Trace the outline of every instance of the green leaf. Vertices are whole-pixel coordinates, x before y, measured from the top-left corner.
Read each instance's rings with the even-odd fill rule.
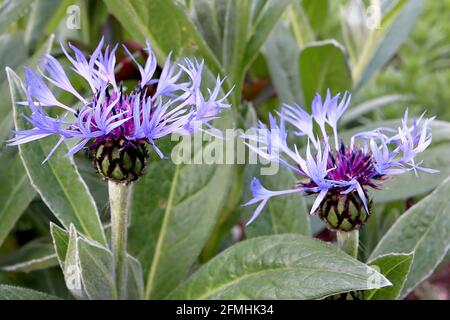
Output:
[[[85,154],[81,153],[82,154],[75,154],[74,157],[75,164],[83,179],[86,183],[90,191],[93,196],[97,206],[100,212],[100,217],[102,221],[106,220],[109,215],[109,199],[107,183],[104,179],[99,179],[99,175],[95,168],[92,164],[92,161]]]
[[[343,92],[352,88],[352,78],[350,69],[344,48],[340,44],[333,40],[327,40],[313,43],[304,48],[300,53],[299,59],[300,81],[301,89],[304,97],[303,101],[306,106],[310,105],[316,93],[318,93],[324,96],[329,88],[332,93]]]
[[[311,23],[303,5],[302,4],[303,0],[293,0],[291,6],[289,10],[289,18],[290,22],[295,38],[298,47],[302,48],[308,43],[316,40],[315,35],[312,28]]]
[[[78,235],[76,230],[71,224],[69,234],[69,238],[63,270],[67,287],[75,297],[85,299],[85,298],[97,300],[100,299],[112,299],[116,297],[116,289],[114,279],[114,259],[112,253],[107,249],[103,247],[99,244],[89,240],[85,239]]]
[[[363,116],[371,112],[382,108],[383,107],[401,102],[411,101],[413,97],[409,95],[399,94],[395,94],[391,95],[386,95],[369,100],[363,102],[356,106],[350,108],[342,117],[341,122],[341,126],[351,122],[359,119]]]
[[[60,0],[58,5],[55,9],[55,6],[53,7],[52,14],[45,24],[45,31],[48,33],[54,32],[54,30],[56,30],[58,26],[61,21],[67,14],[68,7],[72,5],[76,5],[78,1],[76,0]],[[40,0],[42,1],[49,2],[46,0]],[[84,4],[85,3],[80,4],[83,6]]]
[[[410,1],[399,0],[390,11],[385,14],[381,21],[380,29],[374,30],[370,35],[365,48],[354,70],[354,78],[357,87],[361,87],[365,83],[380,69],[387,63],[398,50],[403,42],[406,40],[423,8],[423,0],[408,0]]]
[[[0,176],[2,180],[0,187],[0,247],[3,242],[10,231],[35,196],[36,192],[30,183],[17,151],[11,148],[0,152],[0,159],[2,164],[0,167]]]
[[[50,233],[52,237],[53,243],[57,257],[62,270],[63,269],[64,271],[64,264],[65,258],[67,254],[67,249],[69,241],[69,236],[67,231],[59,227],[55,224],[51,222],[50,223]]]
[[[205,41],[211,49],[216,57],[221,61],[222,55],[222,49],[223,45],[222,41],[223,37],[223,31],[225,15],[226,3],[222,1],[200,0],[192,2],[190,7],[190,18]]]
[[[25,45],[23,33],[14,33],[12,34],[6,34],[0,35],[0,83],[4,84],[3,83],[6,79],[6,74],[3,70],[8,66],[13,69],[17,67],[24,62],[27,58],[27,53]]]
[[[254,12],[252,22],[252,30],[250,33],[250,37],[247,44],[246,52],[243,64],[247,66],[251,64],[257,55],[260,49],[264,43],[286,9],[291,2],[291,0],[269,0],[263,1],[264,5],[260,10]]]
[[[78,236],[75,229],[71,224],[68,238],[68,242],[66,250],[66,254],[64,258],[64,263],[61,267],[63,271],[65,282],[67,287],[74,296],[79,299],[87,299],[88,297],[86,292],[82,285],[83,277],[82,270],[80,264],[80,258],[78,244]],[[58,252],[58,249],[55,250]]]
[[[53,245],[49,243],[45,243],[41,239],[36,241],[32,241],[10,254],[0,258],[0,270],[4,271],[21,272],[29,272],[49,268],[57,265],[58,263]]]
[[[61,19],[67,14],[67,9],[69,5],[75,3],[77,0],[35,0],[31,7],[31,11],[28,17],[26,25],[24,38],[28,48],[34,48],[42,37],[54,32]],[[46,30],[47,26],[51,24],[52,28]]]
[[[203,263],[209,260],[218,253],[225,242],[231,237],[233,237],[232,228],[240,223],[242,209],[244,208],[241,204],[244,202],[243,191],[246,186],[244,183],[245,174],[249,165],[239,164],[242,162],[237,161],[238,165],[234,165],[230,174],[231,183],[222,207],[219,214],[215,225],[205,245],[199,258],[199,263]],[[254,108],[251,103],[246,103],[244,106],[244,112],[240,116],[239,122],[243,124],[242,128],[249,128],[257,124],[257,116]],[[237,138],[235,140],[235,150],[246,150],[247,148],[243,143],[243,139]]]
[[[209,68],[216,73],[221,72],[221,67],[211,50],[200,35],[185,13],[185,9],[177,1],[169,0],[155,0],[151,1],[135,0],[104,0],[108,8],[114,15],[128,32],[137,40],[143,42],[147,38],[150,40],[160,62],[165,58],[170,51],[174,51],[177,55],[186,50],[191,53],[197,52],[200,57],[204,58]]]
[[[64,157],[68,150],[67,146],[63,143],[57,150],[49,161],[44,164],[41,163],[47,156],[56,142],[58,138],[46,138],[46,139],[19,146],[19,153],[29,178],[33,186],[40,195],[42,199],[52,212],[61,222],[65,227],[72,223],[83,233],[92,239],[104,244],[106,240],[94,200],[76,168],[72,158]],[[30,125],[19,113],[16,106],[18,101],[26,101],[22,90],[23,85],[20,79],[11,69],[7,69],[8,78],[10,84],[13,107],[15,112],[15,122],[17,130],[21,130],[30,129]]]
[[[448,213],[450,210],[450,202],[448,196],[450,193],[450,178],[447,178],[435,191],[412,207],[407,212],[402,215],[384,236],[378,244],[371,256],[371,261],[381,256],[392,253],[407,253],[414,252],[414,258],[408,278],[400,294],[400,298],[404,297],[422,281],[429,276],[444,257],[450,247],[450,216]]]
[[[82,285],[87,295],[91,300],[104,299],[111,299],[115,297],[114,268],[114,260],[112,252],[99,244],[89,240],[78,236],[78,246],[79,266],[81,270],[82,278]],[[66,269],[68,266],[66,260]],[[68,255],[71,253],[68,250]],[[70,240],[69,242],[69,249],[70,247]]]
[[[65,274],[68,286],[73,288],[73,285],[77,283],[84,283],[82,269],[81,259],[85,254],[78,257],[74,253],[76,248],[72,249],[72,257],[68,258],[68,252],[70,237],[67,231],[51,223],[50,227],[55,249],[61,268],[66,271]],[[78,236],[74,230],[71,235],[71,237],[83,242],[87,253],[92,254],[93,258],[88,257],[86,263],[91,263],[92,259],[102,262],[100,268],[103,272],[98,276],[101,281],[106,281],[107,286],[106,293],[112,296],[116,293],[111,292],[113,284],[111,284],[112,278],[108,275],[113,268],[113,262],[110,258],[111,254],[110,250],[96,243],[94,243]],[[144,294],[144,289],[142,269],[139,261],[128,254],[128,278],[127,299],[142,299]],[[92,283],[91,277],[95,277],[94,273],[100,270],[92,270],[95,272],[88,271],[92,268],[88,266],[86,272],[89,272],[87,280],[94,286],[91,293],[75,290],[74,294],[79,297],[83,298],[92,297],[92,294],[96,295],[100,295],[104,298],[105,293],[97,292],[95,283]],[[73,239],[71,246],[74,247],[75,242]],[[92,262],[96,269],[97,262]],[[67,263],[71,264],[71,267],[67,267]]]
[[[298,59],[299,49],[291,32],[288,25],[280,22],[268,38],[263,48],[263,53],[266,59],[269,69],[272,81],[281,103],[285,103],[289,104],[296,103],[301,103],[302,96],[299,90],[299,78]]]
[[[144,289],[143,274],[141,265],[139,261],[132,256],[128,255],[128,278],[127,299],[132,300],[142,300],[144,297]]]
[[[368,10],[365,6],[363,0],[350,0],[346,6],[340,6],[340,23],[341,25],[343,42],[350,55],[352,64],[353,67],[362,68],[363,59],[361,58],[362,53],[368,54],[367,50],[369,49],[368,40],[374,40],[374,35],[368,27],[368,21],[373,22],[374,20],[370,18]],[[371,3],[375,5],[371,8],[377,8],[375,3]],[[374,18],[378,18],[375,15]]]
[[[255,238],[238,243],[220,254],[203,266],[176,289],[168,298],[175,299],[320,299],[336,293],[382,287],[389,285],[389,281],[373,269],[354,259],[330,245],[308,237],[300,235],[285,234]],[[377,275],[381,281],[374,285],[368,281],[372,275]]]
[[[29,8],[34,1],[35,0],[4,0],[0,7],[0,34],[6,33],[7,30],[10,25],[15,22],[21,17],[25,15],[29,10]]]
[[[0,225],[0,246],[35,196],[36,192],[30,183],[16,148],[10,148],[1,143],[0,146],[0,161],[2,165],[0,168],[0,180],[3,182],[0,185],[0,219],[2,222]],[[1,47],[0,51],[2,51],[1,57],[8,57],[7,61],[0,61],[2,69],[10,62],[12,67],[21,63],[24,53],[23,43],[22,36],[1,35],[0,40]],[[12,127],[11,104],[9,100],[9,94],[5,92],[5,98],[0,105],[1,112],[4,116],[0,120],[0,140],[5,140],[7,135]],[[7,91],[8,85],[6,81],[0,87],[1,92]],[[5,71],[5,77],[1,73],[1,81],[7,76]],[[8,51],[12,49],[17,51]],[[5,106],[8,105],[8,110]]]
[[[365,225],[360,231],[360,247],[364,249],[359,252],[359,258],[363,261],[367,261],[367,260],[374,249],[383,236],[390,228],[400,216],[404,213],[406,204],[405,201],[393,201],[395,202],[383,203],[379,203],[375,202],[373,205],[372,210],[375,214],[371,216],[367,223]]]
[[[246,52],[246,47],[251,19],[251,1],[235,1],[237,0],[227,1],[219,0],[215,2],[216,6],[222,7],[226,8],[224,12],[216,11],[215,14],[224,14],[222,48],[221,57],[220,61],[226,74],[229,79],[229,83],[234,85],[234,89],[232,95],[235,99],[231,102],[236,105],[241,94],[243,80],[245,67],[242,62]]]
[[[49,294],[29,289],[7,285],[0,285],[0,300],[61,300],[58,297],[49,295]]]
[[[226,72],[227,80],[225,86],[227,90],[234,86],[233,97],[233,105],[238,103],[245,70],[256,56],[262,44],[288,4],[290,0],[275,1],[273,0],[258,4],[253,16],[251,16],[252,1],[228,1],[218,0],[214,2],[202,1],[196,1],[192,3],[194,26],[185,13],[186,9],[179,2],[171,0],[161,0],[146,2],[139,0],[128,1],[104,0],[108,7],[128,31],[136,38],[142,41],[147,37],[151,40],[160,61],[171,51],[175,50],[176,55],[190,55],[194,54],[205,59],[207,65],[215,74]],[[158,11],[158,16],[152,13]],[[219,61],[222,61],[223,69]]]
[[[238,105],[245,73],[258,54],[260,49],[285,10],[289,4],[291,0],[269,0],[265,1],[251,0],[216,0],[212,1],[200,0],[192,3],[191,13],[192,19],[199,31],[222,65],[228,80],[228,88],[234,87],[231,99],[232,105]]]
[[[404,254],[399,254],[394,253],[381,256],[374,260],[367,262],[371,267],[375,268],[389,280],[392,284],[392,286],[368,291],[365,292],[365,300],[396,300],[400,293],[407,278],[414,257],[414,253]]]
[[[129,232],[129,247],[130,253],[138,258],[142,265],[146,282],[146,298],[162,298],[170,292],[186,274],[199,255],[213,227],[229,186],[232,167],[227,165],[183,164],[175,165],[170,161],[164,161],[155,157],[149,161],[148,173],[136,183],[133,190],[131,226]],[[169,156],[172,145],[161,141],[160,146],[165,154]],[[172,154],[177,151],[173,149]]]
[[[449,264],[450,264],[450,250],[449,250],[444,258],[441,262],[441,265],[439,266],[445,266]]]
[[[13,53],[14,51],[10,52],[9,54],[4,56],[7,60],[1,62],[0,65],[2,70],[8,65],[11,69],[15,63],[19,63],[14,68],[19,76],[19,77],[23,77],[24,73],[24,66],[32,67],[36,65],[43,55],[49,53],[52,47],[54,36],[50,36],[48,39],[31,57],[25,58],[21,61],[9,58],[13,55],[16,57],[22,57],[23,53]],[[0,113],[2,116],[0,119],[0,140],[3,141],[7,139],[10,134],[10,130],[14,127],[13,116],[13,111],[11,107],[11,99],[9,91],[9,86],[7,81],[1,81],[0,86],[0,94],[3,98],[0,102]],[[20,50],[20,45],[14,49]],[[17,61],[12,65],[11,61]],[[0,144],[0,150],[3,148]],[[6,71],[5,73],[5,80],[6,78]],[[1,77],[3,78],[3,73]]]
[[[311,235],[309,219],[309,211],[304,200],[304,197],[297,194],[290,194],[290,195],[272,198],[268,203],[258,218],[247,227],[245,233],[248,238],[264,235],[292,233],[297,233],[307,235]],[[245,185],[246,195],[244,202],[249,201],[252,197],[249,187],[249,183],[254,175],[260,180],[264,187],[270,190],[283,190],[292,188],[295,182],[295,178],[293,172],[284,167],[280,166],[279,171],[276,175],[260,175],[259,170],[251,170],[256,174],[250,174]],[[256,207],[254,204],[253,206],[243,207],[245,221],[249,220]]]
[[[229,86],[235,86],[232,95],[233,99],[232,103],[236,104],[241,93],[243,74],[245,67],[243,62],[246,57],[247,41],[250,35],[252,1],[248,0],[242,1],[230,0],[232,1],[222,0],[207,1],[201,0],[192,4],[192,13],[193,21],[205,40],[214,50],[215,55],[220,62],[228,79]]]
[[[329,8],[329,0],[301,0],[303,6],[307,15],[312,28],[316,33],[322,28],[328,18]]]

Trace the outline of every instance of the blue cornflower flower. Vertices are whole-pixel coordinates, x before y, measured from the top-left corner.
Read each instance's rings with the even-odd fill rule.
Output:
[[[117,45],[111,49],[108,45],[103,53],[104,42],[103,38],[88,60],[79,49],[69,44],[75,56],[71,56],[61,44],[63,52],[71,64],[73,70],[86,81],[90,89],[89,95],[84,96],[74,88],[60,62],[50,55],[46,55],[41,64],[43,68],[38,73],[29,68],[25,69],[25,88],[27,100],[19,103],[29,108],[30,116],[22,115],[34,127],[30,130],[14,131],[15,137],[9,140],[9,145],[18,145],[51,136],[58,136],[59,140],[44,161],[44,163],[65,140],[74,139],[79,140],[69,151],[67,155],[72,155],[83,149],[91,151],[98,170],[104,177],[115,180],[135,180],[143,171],[147,160],[147,144],[163,159],[164,155],[156,145],[156,140],[173,133],[191,135],[205,125],[211,128],[210,122],[218,117],[222,109],[230,107],[225,101],[227,95],[219,97],[224,80],[218,77],[214,88],[206,96],[200,91],[204,63],[187,59],[182,64],[172,62],[170,53],[158,77],[155,76],[157,65],[156,57],[148,40],[146,49],[148,56],[143,67],[124,45],[125,50],[136,65],[140,74],[140,80],[135,88],[124,92],[122,85],[117,83],[115,75]],[[45,79],[50,84],[71,94],[81,103],[81,108],[76,109],[59,101],[47,85]],[[46,107],[57,107],[66,112],[63,117],[52,117],[47,114]],[[66,120],[71,113],[74,120]],[[152,85],[152,90],[147,89]]]
[[[367,188],[380,188],[383,180],[388,176],[401,174],[411,171],[422,171],[435,174],[438,170],[422,167],[422,162],[416,163],[416,156],[422,152],[430,145],[432,138],[429,125],[434,118],[424,119],[424,114],[409,125],[407,109],[400,127],[396,130],[389,128],[378,128],[369,132],[364,132],[352,135],[349,146],[339,142],[337,126],[340,119],[350,103],[351,96],[347,91],[340,100],[338,94],[332,97],[329,90],[324,100],[317,94],[312,103],[312,115],[297,105],[284,105],[279,113],[278,119],[269,114],[269,127],[262,123],[250,134],[243,135],[247,140],[246,145],[266,160],[276,162],[293,171],[300,179],[291,190],[272,191],[265,189],[258,179],[254,178],[250,186],[254,198],[244,205],[260,203],[247,224],[255,220],[271,197],[293,193],[317,196],[309,213],[320,215],[330,228],[348,231],[358,227],[366,222],[370,214],[371,200],[368,195]],[[296,145],[288,147],[286,123],[293,126],[295,135],[307,138],[305,155],[301,156]],[[314,131],[315,124],[319,130],[319,136],[315,136]],[[333,135],[333,140],[327,133],[329,127]]]

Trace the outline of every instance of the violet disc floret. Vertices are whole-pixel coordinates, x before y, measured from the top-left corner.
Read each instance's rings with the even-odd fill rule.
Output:
[[[407,109],[398,129],[378,128],[369,132],[361,132],[351,137],[349,145],[339,140],[337,124],[350,103],[351,95],[346,92],[341,99],[339,94],[334,96],[328,91],[324,101],[318,94],[313,101],[311,115],[298,105],[283,105],[278,118],[270,115],[269,127],[262,123],[250,133],[242,136],[247,140],[246,145],[264,159],[278,163],[293,171],[298,176],[298,182],[290,189],[278,191],[267,190],[255,177],[250,187],[254,197],[246,205],[259,204],[249,222],[254,221],[271,197],[295,193],[303,195],[312,195],[316,197],[311,209],[310,214],[318,214],[330,229],[348,231],[360,228],[370,218],[372,201],[368,193],[369,189],[380,189],[384,180],[389,177],[413,171],[418,172],[436,173],[438,170],[422,167],[422,161],[417,162],[416,157],[430,145],[432,137],[429,125],[434,118],[424,119],[424,115],[409,122]],[[288,130],[286,124],[291,125],[295,136],[305,137],[306,149],[303,156],[296,145],[288,146]],[[317,127],[318,137],[314,133],[314,127]]]
[[[164,155],[156,144],[157,140],[174,133],[185,135],[190,135],[201,129],[203,125],[213,128],[211,122],[219,116],[223,109],[231,107],[225,102],[227,94],[221,95],[224,79],[218,77],[214,87],[205,96],[201,90],[204,63],[185,58],[182,64],[171,61],[170,53],[161,70],[160,75],[156,77],[157,64],[156,57],[148,40],[146,50],[149,55],[142,67],[129,50],[124,46],[125,50],[136,65],[140,74],[140,79],[135,88],[126,89],[115,78],[117,44],[111,51],[108,45],[103,52],[104,42],[103,38],[90,57],[86,58],[78,48],[70,44],[74,57],[61,45],[63,51],[72,66],[72,70],[87,82],[89,93],[84,96],[74,88],[60,62],[49,54],[41,63],[43,69],[38,73],[27,67],[25,74],[25,88],[27,100],[19,103],[29,110],[22,115],[32,126],[30,130],[15,131],[15,137],[9,140],[9,145],[18,145],[51,136],[59,136],[58,142],[44,161],[48,160],[61,143],[72,139],[79,140],[69,151],[67,155],[72,155],[84,149],[89,151],[97,170],[104,178],[118,182],[128,183],[135,180],[144,173],[149,153],[153,150],[163,159]],[[77,109],[62,103],[50,89],[48,83],[71,94],[78,100],[82,107]],[[49,107],[56,107],[73,116],[74,120],[68,121],[66,116],[60,117],[52,117],[46,112]]]

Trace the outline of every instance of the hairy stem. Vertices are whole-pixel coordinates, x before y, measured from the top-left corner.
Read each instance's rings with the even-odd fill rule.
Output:
[[[355,258],[357,258],[358,251],[359,237],[359,230],[354,230],[349,232],[341,231],[337,231],[336,236],[337,234],[337,244],[338,248]]]
[[[119,299],[126,299],[127,269],[127,236],[128,220],[131,189],[131,186],[109,181],[108,183],[109,197],[111,212],[111,243],[115,266],[115,275],[116,287]]]

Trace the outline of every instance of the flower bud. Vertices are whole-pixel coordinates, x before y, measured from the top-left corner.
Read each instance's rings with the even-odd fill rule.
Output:
[[[98,147],[92,150],[91,157],[98,173],[106,179],[127,184],[138,179],[142,175],[144,174],[146,168],[148,155],[145,144],[144,142],[131,143],[121,139],[108,138],[102,142]]]
[[[320,206],[318,210],[318,213],[320,217],[327,225],[331,230],[351,231],[359,228],[366,223],[370,215],[365,211],[363,202],[355,191],[347,194],[343,194],[336,192],[330,192]],[[369,200],[368,206],[370,211],[371,204],[371,200]]]

